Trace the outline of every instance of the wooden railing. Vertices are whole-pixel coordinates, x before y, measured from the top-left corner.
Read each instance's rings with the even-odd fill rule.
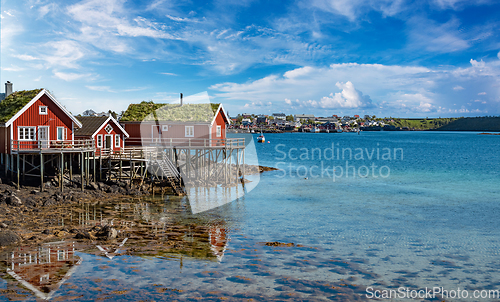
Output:
[[[222,147],[235,148],[239,147],[241,148],[245,146],[245,138],[212,139],[198,138],[128,138],[125,142],[126,145],[158,146],[167,147]]]
[[[80,150],[89,151],[95,149],[95,142],[92,140],[73,140],[75,141],[67,140],[63,141],[57,140],[44,140],[36,141],[16,140],[12,140],[12,151],[17,152],[21,151],[38,150],[52,150],[63,149],[60,151],[66,151]]]

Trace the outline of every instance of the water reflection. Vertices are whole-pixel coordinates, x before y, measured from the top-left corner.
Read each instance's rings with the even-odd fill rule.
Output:
[[[37,297],[45,300],[50,299],[59,288],[73,273],[83,260],[75,254],[75,247],[74,242],[68,241],[60,241],[58,242],[46,243],[36,247],[30,246],[21,246],[10,252],[7,262],[7,268],[6,272],[15,279],[22,285],[32,291]]]

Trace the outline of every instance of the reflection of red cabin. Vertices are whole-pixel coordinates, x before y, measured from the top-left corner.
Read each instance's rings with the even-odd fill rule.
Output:
[[[95,141],[96,151],[99,153],[103,150],[108,150],[117,151],[124,148],[124,140],[130,136],[128,134],[112,116],[92,117],[83,116],[83,117],[77,116],[78,120],[82,123],[82,128],[75,131],[75,139],[91,139]]]
[[[8,96],[0,103],[1,117],[3,124],[0,124],[0,153],[7,154],[11,154],[13,149],[32,149],[47,148],[61,145],[66,143],[73,144],[74,140],[74,129],[81,127],[81,123],[45,89],[38,89],[29,91],[17,91]]]
[[[221,104],[217,105],[213,104],[186,104],[182,105],[158,104],[146,103],[134,104],[130,105],[120,122],[131,137],[125,141],[126,145],[145,145],[161,143],[167,145],[173,146],[190,144],[196,146],[204,145],[207,146],[223,145],[226,138],[226,129],[231,121]],[[174,110],[178,113],[173,115],[168,119],[162,119],[159,110]],[[195,110],[205,111],[201,119],[193,120],[189,114]],[[141,110],[144,114],[138,117],[138,118],[127,112]]]
[[[73,242],[60,242],[46,243],[39,247],[19,247],[9,255],[7,273],[35,294],[38,298],[45,299],[50,299],[55,292],[70,276],[81,262],[81,258],[75,255],[75,250]]]
[[[218,259],[219,263],[221,261],[223,257],[227,247],[227,242],[228,238],[227,237],[226,230],[227,229],[216,226],[212,226],[209,230],[209,240],[212,252]]]

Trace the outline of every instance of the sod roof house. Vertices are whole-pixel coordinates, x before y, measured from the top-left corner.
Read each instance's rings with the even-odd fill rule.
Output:
[[[192,144],[196,145],[205,144],[211,145],[218,144],[222,144],[226,137],[226,128],[230,123],[230,119],[221,104],[156,104],[152,102],[143,102],[139,104],[131,104],[120,119],[120,123],[124,126],[125,131],[130,135],[130,139],[126,140],[126,145],[136,145],[165,144],[175,145]]]
[[[102,116],[98,117],[92,116],[78,116],[77,118],[82,124],[82,128],[75,130],[75,139],[90,139],[95,141],[96,152],[99,152],[103,150],[109,150],[116,151],[124,148],[124,140],[130,136],[112,116]]]
[[[45,89],[34,89],[36,90],[18,91],[7,96],[4,100],[0,102],[0,153],[9,154],[14,150],[44,149],[59,146],[64,143],[74,144],[74,130],[82,126],[80,122]]]

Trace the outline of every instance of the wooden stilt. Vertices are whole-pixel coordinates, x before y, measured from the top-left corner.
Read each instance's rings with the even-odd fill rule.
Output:
[[[70,180],[72,183],[73,179],[72,177],[73,175],[72,171],[73,163],[73,154],[70,153],[69,169],[70,176]]]
[[[102,181],[102,154],[100,154],[99,157],[99,181]]]
[[[41,190],[43,193],[44,189],[44,157],[42,152],[40,152],[40,169],[41,185]]]
[[[94,150],[93,152],[93,170],[92,168],[93,174],[93,182],[96,182],[96,154]]]
[[[60,165],[61,163],[60,172],[60,188],[62,193],[63,191],[63,185],[64,187],[63,183],[64,177],[63,179],[64,171],[64,154],[65,153],[61,152],[61,160]]]
[[[22,170],[23,180],[24,185],[25,183],[25,175],[26,161],[26,157],[23,153],[23,165]]]
[[[19,191],[20,187],[20,156],[18,153],[16,157],[17,159],[17,163],[16,167],[17,171],[17,188]]]
[[[85,172],[84,165],[84,154],[85,153],[81,152],[81,190],[84,191]]]

